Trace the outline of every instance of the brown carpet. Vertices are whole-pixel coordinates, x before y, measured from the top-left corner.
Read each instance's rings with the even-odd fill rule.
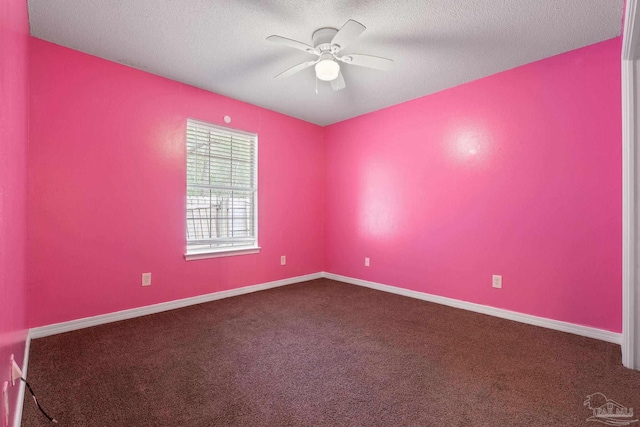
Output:
[[[605,424],[586,421],[593,412],[582,404],[595,391],[640,413],[640,372],[623,369],[618,345],[526,325],[329,280],[316,280],[35,340],[31,344],[28,378],[44,407],[65,426],[411,426],[592,426]],[[51,426],[27,396],[24,403],[23,427]]]

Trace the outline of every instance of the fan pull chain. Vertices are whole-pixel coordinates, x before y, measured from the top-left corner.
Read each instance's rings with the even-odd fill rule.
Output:
[[[315,92],[317,96],[318,94],[318,78],[316,74],[315,83],[316,81],[316,85]]]

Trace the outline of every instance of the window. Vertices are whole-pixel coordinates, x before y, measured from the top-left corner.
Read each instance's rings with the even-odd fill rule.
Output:
[[[186,221],[187,259],[194,259],[216,256],[258,252],[257,239],[257,135],[187,119],[187,186]]]

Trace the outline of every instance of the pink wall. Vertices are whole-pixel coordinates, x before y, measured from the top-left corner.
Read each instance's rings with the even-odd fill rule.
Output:
[[[621,332],[621,126],[620,37],[505,72],[328,127],[325,132],[326,152],[326,271],[395,286],[617,332]],[[491,274],[503,274],[503,290],[491,288]],[[364,257],[371,257],[371,267],[364,267]]]
[[[25,308],[26,260],[26,159],[28,137],[28,30],[27,5],[25,0],[7,0],[0,2],[0,367],[0,389],[3,382],[10,380],[8,365],[10,355],[14,354],[20,365],[22,364],[26,334]],[[16,405],[18,386],[9,388],[11,420]]]
[[[29,326],[37,326],[322,271],[324,252],[324,154],[322,128],[260,108],[32,38],[31,51],[31,142],[28,168],[29,186],[28,280]],[[231,127],[259,133],[259,234],[260,254],[185,262],[185,129],[188,116],[220,125],[225,114],[232,117]],[[152,272],[152,286],[141,288],[142,272]],[[280,255],[287,255],[287,266],[280,266]]]
[[[530,314],[619,332],[621,328],[621,182],[620,37],[538,62],[322,129],[278,114],[35,39],[31,46],[31,140],[29,160],[29,325],[37,326],[315,272],[325,271]],[[260,133],[260,254],[184,262],[184,129],[187,116],[218,123],[229,113],[236,128]],[[140,273],[151,270],[154,282],[148,289],[140,287]],[[503,290],[490,287],[492,273],[504,276]],[[288,255],[288,266],[279,266],[279,255]],[[364,267],[363,257],[371,257],[371,267]]]

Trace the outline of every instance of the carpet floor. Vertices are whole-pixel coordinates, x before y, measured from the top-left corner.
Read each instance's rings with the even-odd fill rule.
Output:
[[[597,391],[611,400],[640,412],[640,373],[621,366],[620,346],[329,280],[320,279],[34,340],[31,344],[28,379],[44,408],[64,426],[102,427],[111,426],[483,426],[581,426],[605,425],[587,420],[594,412],[582,403]],[[22,427],[52,426],[26,395],[24,405]]]

